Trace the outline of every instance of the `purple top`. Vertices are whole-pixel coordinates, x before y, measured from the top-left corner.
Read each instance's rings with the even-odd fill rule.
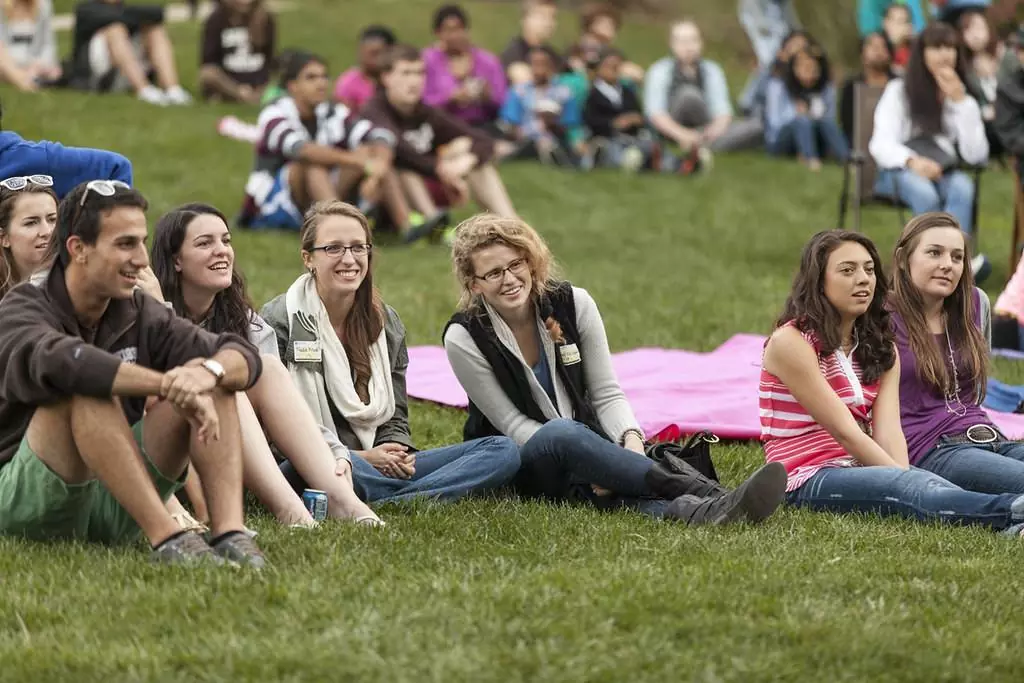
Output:
[[[489,86],[489,97],[486,103],[476,103],[463,107],[450,102],[452,95],[459,86],[459,82],[449,70],[447,57],[439,48],[429,47],[422,51],[426,75],[423,102],[429,106],[439,107],[466,123],[476,126],[494,121],[505,98],[507,86],[503,66],[495,55],[476,47],[471,47],[472,67],[470,77],[482,80]]]
[[[916,358],[911,350],[906,325],[898,313],[893,312],[891,316],[900,360],[900,411],[902,428],[907,444],[910,464],[915,464],[926,454],[934,448],[942,437],[948,435],[963,434],[970,426],[978,424],[992,424],[982,407],[970,401],[975,389],[967,377],[968,369],[959,356],[957,371],[961,379],[959,388],[961,401],[966,409],[964,416],[958,416],[947,410],[945,397],[928,386],[918,377]],[[940,349],[948,349],[945,334],[938,334],[933,336]],[[950,404],[960,410],[954,399]]]

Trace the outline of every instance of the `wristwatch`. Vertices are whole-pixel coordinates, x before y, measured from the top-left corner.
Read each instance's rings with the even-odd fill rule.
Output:
[[[226,373],[221,363],[211,358],[207,358],[201,364],[202,367],[213,375],[216,379],[216,383],[219,385]]]

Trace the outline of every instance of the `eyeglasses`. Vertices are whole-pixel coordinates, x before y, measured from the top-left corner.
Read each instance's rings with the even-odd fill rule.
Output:
[[[52,176],[41,174],[35,174],[28,176],[15,176],[0,181],[0,186],[11,191],[19,191],[24,189],[30,184],[46,187],[51,187],[55,184]]]
[[[506,267],[499,268],[489,271],[482,276],[473,275],[475,279],[486,281],[493,284],[496,284],[502,281],[506,272],[516,275],[522,274],[526,270],[527,264],[525,257],[511,261]]]
[[[329,256],[335,257],[344,255],[347,252],[351,252],[353,256],[363,256],[368,254],[372,249],[372,245],[363,243],[350,245],[348,246],[336,243],[326,245],[316,246],[309,249],[310,252],[322,251]]]
[[[94,192],[99,195],[106,197],[114,196],[118,188],[123,189],[130,189],[130,186],[125,182],[117,180],[92,180],[87,183],[70,226],[70,230],[71,234],[76,234],[76,229],[83,209],[89,196]]]

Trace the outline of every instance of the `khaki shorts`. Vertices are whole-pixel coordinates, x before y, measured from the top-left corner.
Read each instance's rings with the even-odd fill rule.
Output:
[[[140,530],[136,522],[98,480],[76,485],[68,485],[42,461],[29,446],[26,435],[22,440],[14,458],[0,470],[0,534],[24,537],[35,540],[83,540],[107,543],[126,543],[139,538]],[[166,501],[184,485],[187,470],[174,482],[160,473],[144,451],[142,420],[133,427],[133,435],[142,455],[151,479],[161,498]]]

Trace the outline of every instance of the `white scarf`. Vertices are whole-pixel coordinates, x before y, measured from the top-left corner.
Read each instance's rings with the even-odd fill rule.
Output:
[[[395,397],[390,375],[390,361],[384,329],[370,347],[371,374],[368,385],[369,403],[363,403],[356,391],[347,354],[331,324],[327,312],[317,291],[315,279],[309,274],[303,274],[289,288],[285,297],[289,326],[289,340],[288,367],[291,377],[319,422],[337,432],[331,414],[331,402],[346,420],[365,450],[373,447],[377,428],[391,419],[395,411]]]

